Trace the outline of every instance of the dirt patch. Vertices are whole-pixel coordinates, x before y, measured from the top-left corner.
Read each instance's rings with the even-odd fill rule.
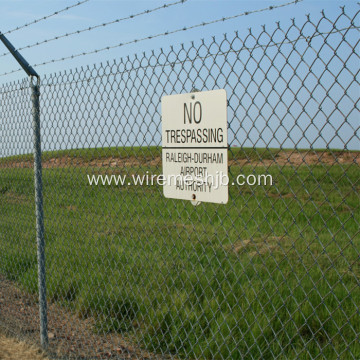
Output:
[[[349,164],[353,163],[360,164],[360,158],[359,153],[355,152],[336,152],[332,153],[328,152],[310,151],[308,152],[294,152],[290,153],[284,152],[280,152],[276,160],[282,164],[298,165],[307,164],[309,165],[314,164],[324,164],[328,165],[341,164]]]
[[[138,158],[132,156],[125,158],[118,158],[112,157],[95,159],[89,160],[78,157],[62,156],[64,157],[56,157],[44,160],[43,159],[42,166],[44,169],[51,168],[58,168],[79,167],[88,168],[86,167],[95,168],[118,168],[144,166],[161,166],[161,157],[156,157],[148,159]],[[1,163],[0,164],[0,168],[33,168],[33,161],[17,159],[18,160],[11,160]]]
[[[234,159],[229,161],[229,165],[241,165],[266,166],[266,167],[274,165],[283,166],[288,165],[296,167],[302,165],[317,165],[322,164],[326,165],[345,164],[356,164],[360,165],[360,152],[333,152],[333,153],[322,151],[316,151],[298,152],[294,150],[292,151],[282,151],[276,154],[273,159],[261,159],[256,160],[244,159]]]
[[[245,165],[260,166],[270,166],[275,164],[280,166],[289,165],[294,166],[323,164],[327,165],[342,164],[356,164],[360,165],[360,152],[355,152],[337,151],[332,153],[324,151],[305,151],[287,150],[278,152],[273,159],[262,159],[259,153],[259,159],[255,160],[244,158],[236,158],[229,161],[229,166],[241,166]],[[50,158],[43,161],[43,168],[66,168],[70,167],[97,168],[125,168],[142,166],[145,167],[161,167],[162,161],[160,156],[148,158],[143,158],[131,156],[125,158],[117,157],[108,157],[88,160],[80,157],[63,156],[59,157]],[[17,159],[0,163],[0,168],[29,168],[33,167],[33,161]]]
[[[275,251],[279,251],[283,252],[286,247],[289,247],[292,241],[291,239],[285,236],[277,237],[279,236],[270,236],[266,238],[258,238],[241,240],[235,243],[228,245],[225,249],[229,252],[240,255],[242,254],[246,254],[250,257],[258,256],[267,254]]]
[[[4,334],[0,333],[0,360],[17,360],[21,359],[34,360],[46,360],[48,359],[43,353],[40,349],[23,341],[19,341],[4,335]]]
[[[80,157],[73,157],[65,156],[63,157],[51,158],[43,162],[43,168],[53,168],[76,167],[88,167],[113,168],[132,167],[141,165],[152,166],[156,166],[160,161],[160,157],[155,158],[151,159],[140,159],[135,157],[119,158],[112,157],[87,160]]]
[[[168,359],[169,357],[151,354],[139,348],[133,340],[125,335],[114,333],[102,334],[98,334],[94,331],[95,319],[91,317],[81,319],[76,315],[55,303],[49,303],[48,309],[49,348],[48,351],[49,357],[99,359]],[[40,347],[39,340],[39,316],[37,297],[32,296],[17,288],[14,283],[0,275],[0,325],[8,332],[12,334],[16,334],[21,338]],[[30,357],[22,357],[25,359],[33,359]]]
[[[2,196],[5,200],[6,198],[7,203],[18,204],[23,203],[29,200],[27,196],[23,194],[19,194],[11,191],[7,191],[3,194],[0,194],[0,200]]]

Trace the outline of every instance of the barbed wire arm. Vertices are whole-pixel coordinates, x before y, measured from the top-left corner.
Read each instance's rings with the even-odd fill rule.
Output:
[[[14,57],[23,69],[27,74],[29,76],[33,76],[37,78],[39,78],[39,76],[33,68],[23,57],[8,40],[5,36],[5,35],[0,32],[0,39],[5,46]]]

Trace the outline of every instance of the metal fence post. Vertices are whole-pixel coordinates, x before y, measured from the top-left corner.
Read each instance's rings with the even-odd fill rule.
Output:
[[[47,319],[46,285],[45,254],[44,228],[43,207],[42,180],[41,151],[40,128],[40,114],[39,99],[40,95],[39,84],[39,78],[36,79],[36,84],[33,83],[33,77],[31,77],[31,86],[32,116],[33,137],[34,159],[34,172],[35,194],[36,226],[37,252],[38,266],[39,307],[40,319],[40,338],[42,347],[45,348],[48,346]]]
[[[40,110],[39,101],[40,93],[39,89],[40,85],[40,79],[37,73],[22,56],[4,35],[0,31],[0,40],[7,48],[20,65],[30,78],[31,88],[32,114],[34,161],[35,204],[36,222],[37,257],[38,263],[38,278],[40,325],[40,339],[42,347],[45,348],[48,346],[47,317],[46,286],[45,267],[45,251],[44,230],[43,207],[42,180],[41,153],[40,124]]]

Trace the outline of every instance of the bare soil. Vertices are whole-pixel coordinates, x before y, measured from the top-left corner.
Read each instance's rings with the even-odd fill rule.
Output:
[[[168,359],[168,357],[149,354],[138,347],[133,340],[119,333],[97,334],[94,330],[95,319],[91,317],[81,319],[70,311],[54,303],[49,303],[48,308],[49,347],[46,355],[52,358],[110,359]],[[0,323],[6,333],[15,334],[26,341],[40,348],[39,337],[39,310],[37,298],[17,288],[14,283],[0,275]],[[6,338],[0,344],[0,359],[47,359],[44,357],[7,357],[12,348],[16,342]],[[20,343],[19,348],[31,351],[38,356],[43,356],[36,348],[28,348],[28,344]],[[2,351],[3,346],[7,350]]]
[[[1,333],[0,334],[0,360],[46,360],[48,359],[44,353],[40,349],[33,345],[31,345],[23,341],[19,341],[12,338]]]
[[[257,160],[242,158],[233,159],[229,161],[229,165],[234,166],[242,166],[246,165],[261,166],[267,166],[275,165],[282,166],[289,165],[294,166],[323,164],[327,165],[344,164],[356,164],[360,165],[360,152],[339,151],[333,152],[310,150],[306,152],[293,150],[285,150],[276,154],[273,159],[261,159],[260,154]],[[110,168],[135,167],[140,166],[161,166],[161,157],[145,158],[139,158],[131,156],[125,158],[115,157],[111,157],[88,160],[78,157],[63,156],[46,159],[43,163],[43,168],[89,167]],[[33,166],[33,161],[17,159],[0,163],[0,167],[13,168],[29,168]]]

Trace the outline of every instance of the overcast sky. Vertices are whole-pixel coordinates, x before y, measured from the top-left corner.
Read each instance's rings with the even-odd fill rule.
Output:
[[[22,55],[33,65],[48,61],[137,39],[217,19],[285,3],[292,0],[253,1],[229,0],[187,0],[183,4],[179,4],[98,29],[71,36],[21,51]],[[36,71],[42,75],[77,67],[116,59],[137,53],[147,52],[161,48],[167,49],[172,45],[187,44],[193,41],[197,42],[214,36],[222,38],[224,33],[231,34],[235,31],[239,31],[239,36],[248,34],[248,28],[259,29],[263,23],[271,30],[277,20],[286,27],[293,17],[302,24],[307,14],[317,19],[322,8],[331,17],[339,12],[339,6],[345,5],[349,8],[358,9],[357,1],[347,0],[319,1],[305,0],[298,3],[269,11],[260,12],[218,23],[121,47],[74,59],[43,66],[35,66]],[[150,10],[159,6],[176,2],[168,0],[89,0],[83,4],[33,25],[8,34],[8,39],[18,48],[88,27],[136,14],[145,10]],[[0,29],[3,33],[76,3],[78,1],[38,0],[0,0]],[[20,67],[11,56],[0,56],[0,74],[11,71]],[[24,78],[23,71],[13,74],[0,77],[0,83]],[[0,55],[6,52],[6,48],[0,43]]]

